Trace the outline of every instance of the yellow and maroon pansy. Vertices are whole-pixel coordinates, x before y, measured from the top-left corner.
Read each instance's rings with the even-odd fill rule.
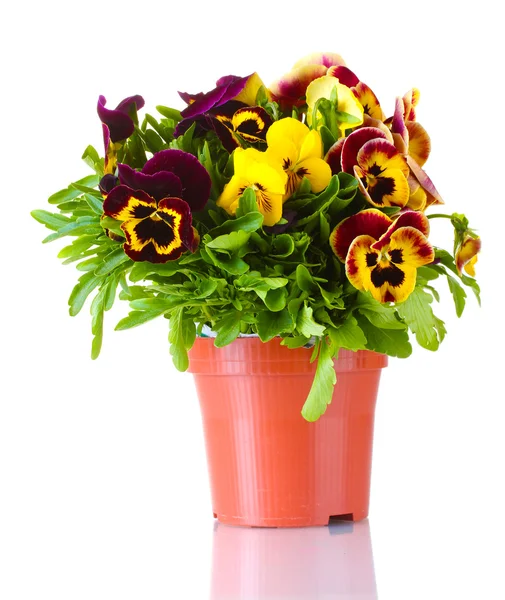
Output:
[[[358,165],[357,157],[359,152],[366,142],[376,139],[384,139],[392,143],[392,137],[390,133],[374,127],[361,127],[351,133],[348,137],[344,138],[341,154],[341,170],[350,174],[354,174],[354,166]]]
[[[328,68],[338,65],[344,66],[345,62],[341,56],[335,53],[313,53],[303,58],[296,63],[291,71],[272,83],[269,89],[274,100],[278,102],[283,109],[290,108],[294,106],[302,106],[305,102],[306,91],[309,84],[316,79],[327,74]]]
[[[246,106],[233,111],[231,115],[225,110],[212,115],[218,122],[220,126],[215,127],[216,132],[226,150],[231,153],[236,148],[240,146],[242,141],[252,144],[260,142],[264,142],[267,131],[272,124],[272,120],[269,114],[262,108],[258,106]]]
[[[282,206],[286,191],[287,176],[279,162],[266,152],[261,152],[252,148],[244,149],[238,148],[233,152],[234,166],[234,174],[229,182],[225,186],[221,195],[217,201],[217,205],[221,207],[229,214],[234,215],[238,206],[240,197],[247,188],[251,188],[255,193],[259,211],[264,215],[264,226],[274,226],[282,218]]]
[[[356,160],[357,164],[354,168],[354,173],[359,182],[360,190],[371,204],[378,207],[398,206],[403,207],[407,204],[409,197],[409,186],[408,182],[409,168],[405,159],[396,149],[394,145],[385,139],[376,138],[366,142],[358,152]]]
[[[281,165],[287,176],[286,191],[283,200],[287,200],[299,187],[304,177],[308,178],[313,192],[318,193],[326,188],[331,178],[331,168],[323,158],[323,145],[321,137],[318,131],[309,129],[306,125],[296,119],[288,117],[275,122],[269,128],[266,137],[268,146],[267,153],[273,160]]]
[[[381,212],[374,209],[368,209],[346,219],[337,226],[330,237],[330,243],[335,253],[340,259],[345,261],[347,277],[354,287],[363,291],[369,291],[375,299],[381,302],[402,302],[410,295],[415,287],[417,268],[433,261],[435,252],[427,240],[428,226],[427,218],[420,213],[406,211],[394,222]]]
[[[468,234],[464,236],[463,240],[456,251],[455,258],[456,266],[460,274],[462,274],[463,270],[470,276],[475,277],[475,265],[478,259],[478,254],[481,249],[481,239],[478,237],[473,237]]]
[[[307,115],[307,122],[309,126],[317,126],[317,123],[313,123],[313,112],[317,102],[323,98],[330,99],[335,88],[337,92],[337,103],[336,110],[354,117],[355,123],[351,124],[343,121],[339,126],[342,137],[345,135],[346,130],[358,127],[363,123],[364,109],[352,90],[334,77],[326,75],[316,79],[309,84],[306,91],[306,100],[308,108]]]
[[[112,190],[104,201],[104,214],[121,222],[121,228],[126,236],[126,241],[123,246],[125,252],[133,261],[148,261],[154,263],[162,263],[179,258],[187,250],[194,251],[195,240],[190,207],[185,201],[179,198],[164,198],[158,202],[143,190],[133,190],[125,185],[120,185]]]

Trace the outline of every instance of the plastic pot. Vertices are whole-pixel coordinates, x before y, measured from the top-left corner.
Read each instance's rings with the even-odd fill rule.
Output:
[[[209,470],[214,516],[222,523],[247,526],[282,527],[324,525],[334,518],[358,521],[368,516],[374,418],[374,414],[381,369],[387,365],[387,356],[367,351],[340,351],[336,364],[337,380],[332,401],[323,416],[315,423],[306,422],[301,415],[301,409],[311,387],[316,365],[310,362],[311,350],[306,348],[291,350],[281,345],[279,338],[263,344],[258,338],[240,338],[225,348],[216,348],[211,338],[198,338],[190,353],[190,371],[194,376],[201,409]]]

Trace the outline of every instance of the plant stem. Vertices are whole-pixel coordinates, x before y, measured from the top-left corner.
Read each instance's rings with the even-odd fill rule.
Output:
[[[434,218],[443,218],[452,219],[452,215],[443,214],[441,213],[437,213],[439,214],[435,214],[427,215],[428,220],[429,219]]]

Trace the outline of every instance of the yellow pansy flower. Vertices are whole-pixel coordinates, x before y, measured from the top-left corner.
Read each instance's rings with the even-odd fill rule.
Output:
[[[255,192],[259,210],[264,216],[264,226],[274,226],[282,218],[282,205],[286,190],[287,176],[279,162],[273,159],[271,155],[251,148],[245,149],[238,148],[233,152],[234,166],[234,175],[226,186],[217,201],[217,205],[223,208],[232,216],[236,213],[240,197],[248,187]]]
[[[275,122],[270,127],[267,132],[266,139],[268,147],[266,154],[270,156],[272,160],[280,164],[287,176],[286,192],[284,196],[284,200],[290,197],[298,188],[305,176],[309,181],[313,192],[318,193],[326,188],[331,178],[331,168],[323,159],[323,145],[319,131],[309,129],[306,125],[295,119],[288,117]]]

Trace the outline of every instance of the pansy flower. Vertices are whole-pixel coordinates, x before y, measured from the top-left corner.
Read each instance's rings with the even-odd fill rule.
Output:
[[[385,139],[376,138],[365,143],[360,149],[356,157],[356,164],[354,168],[354,173],[359,183],[360,190],[371,204],[378,207],[398,206],[403,207],[407,204],[409,197],[409,185],[408,181],[409,169],[404,157],[398,152],[393,144]]]
[[[240,113],[233,119],[237,111],[248,106],[255,106],[258,90],[264,85],[256,72],[246,77],[240,77],[231,75],[223,77],[218,80],[214,89],[206,93],[191,94],[179,92],[180,97],[189,105],[181,113],[183,119],[178,124],[174,132],[175,137],[182,135],[195,123],[197,136],[214,129],[229,152],[239,145],[234,134],[251,134],[264,140],[264,135],[271,121],[269,115],[262,108],[257,107],[253,114]]]
[[[311,130],[304,124],[293,118],[285,118],[275,122],[269,129],[266,138],[268,146],[267,153],[275,161],[281,164],[287,176],[287,182],[284,200],[290,197],[299,187],[304,177],[308,178],[313,192],[318,193],[326,188],[331,178],[331,170],[329,166],[323,159],[323,146],[320,134],[315,130]]]
[[[124,140],[128,139],[134,131],[135,127],[136,112],[144,106],[144,100],[141,96],[137,95],[129,97],[120,102],[117,107],[113,110],[106,108],[106,101],[105,97],[101,95],[98,100],[97,107],[97,112],[102,124],[105,153],[105,165],[104,170],[105,174],[113,173],[116,166],[116,155]]]
[[[123,164],[118,165],[120,186],[111,180],[106,180],[103,184],[107,193],[103,204],[104,214],[122,222],[121,226],[126,238],[123,251],[133,260],[161,263],[176,259],[186,250],[194,251],[197,241],[197,234],[192,225],[192,212],[203,209],[209,197],[211,184],[210,178],[206,170],[193,155],[176,149],[167,149],[157,153],[146,163],[141,171],[136,171],[127,165]]]
[[[217,201],[217,205],[225,209],[228,214],[234,215],[238,206],[239,198],[247,188],[251,188],[255,193],[259,211],[264,215],[264,225],[273,226],[281,219],[283,201],[286,192],[287,176],[280,163],[265,152],[261,152],[253,148],[245,149],[238,148],[233,152],[234,166],[234,174],[229,183],[225,185],[223,192]]]
[[[122,221],[121,226],[126,238],[123,248],[126,254],[134,261],[148,261],[154,263],[162,263],[179,258],[184,251],[194,249],[194,234],[190,207],[183,199],[170,197],[164,198],[158,202],[148,194],[140,190],[133,190],[125,185],[120,185],[112,190],[104,201],[104,214],[117,220]]]
[[[481,239],[478,237],[474,237],[466,234],[456,250],[455,257],[456,266],[459,273],[462,274],[463,270],[470,276],[475,277],[475,265],[478,259],[478,254],[481,249]]]
[[[413,211],[403,212],[394,222],[383,213],[375,209],[367,209],[343,220],[333,231],[330,237],[330,244],[335,254],[345,265],[347,277],[353,286],[362,291],[369,291],[375,299],[381,302],[403,302],[415,288],[417,268],[432,262],[434,258],[434,251],[427,238],[429,231],[429,222],[424,214]]]
[[[327,74],[329,68],[336,65],[344,66],[345,62],[340,55],[333,53],[313,53],[303,58],[296,63],[291,71],[283,76],[272,84],[269,89],[272,95],[273,99],[279,103],[284,110],[295,106],[302,106],[305,102],[305,97],[307,88],[312,81]]]
[[[339,128],[342,136],[345,135],[346,130],[360,126],[363,122],[364,111],[361,104],[351,89],[343,84],[337,78],[326,75],[311,82],[307,88],[306,93],[306,100],[308,108],[307,113],[307,121],[308,125],[317,125],[317,123],[313,123],[313,112],[318,101],[323,98],[330,100],[333,91],[336,87],[337,97],[337,103],[336,110],[340,113],[348,115],[353,119],[352,123],[344,121],[339,124]]]

